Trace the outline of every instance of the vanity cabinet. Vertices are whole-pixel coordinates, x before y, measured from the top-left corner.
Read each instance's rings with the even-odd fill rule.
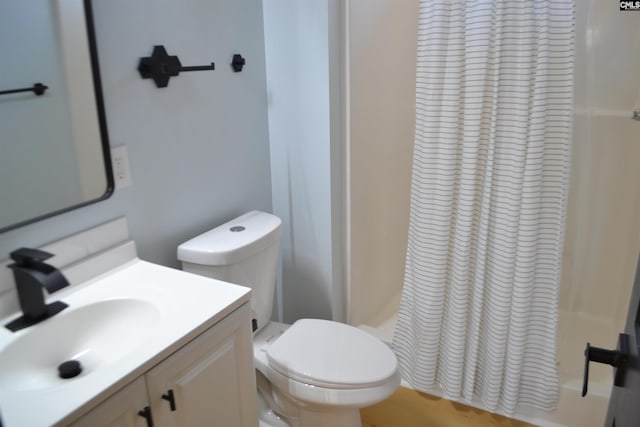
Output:
[[[148,423],[137,413],[143,408],[148,407],[148,403],[147,392],[144,378],[139,378],[114,394],[76,422],[71,425],[75,427],[146,427]]]
[[[244,304],[225,318],[162,361],[140,377],[113,395],[76,421],[73,426],[91,427],[110,426],[143,427],[148,425],[143,415],[145,408],[150,412],[154,426],[207,426],[218,425],[228,427],[256,427],[258,423],[257,403],[249,308],[249,304]]]

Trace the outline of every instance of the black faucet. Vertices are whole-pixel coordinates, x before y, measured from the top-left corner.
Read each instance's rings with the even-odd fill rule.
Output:
[[[11,259],[16,262],[7,266],[13,270],[20,305],[23,315],[4,326],[12,331],[16,331],[40,322],[58,313],[67,307],[65,303],[58,301],[49,304],[45,304],[43,288],[50,294],[69,285],[66,279],[59,270],[43,261],[54,255],[40,250],[28,248],[20,248],[10,254]]]

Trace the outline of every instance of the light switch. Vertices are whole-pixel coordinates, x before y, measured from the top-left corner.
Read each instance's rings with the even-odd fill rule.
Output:
[[[113,172],[116,190],[132,185],[132,181],[129,167],[128,152],[126,146],[123,145],[111,148],[111,153]]]

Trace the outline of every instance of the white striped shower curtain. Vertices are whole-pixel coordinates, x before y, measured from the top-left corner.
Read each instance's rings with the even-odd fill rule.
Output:
[[[400,362],[403,377],[418,390],[429,391],[438,383],[447,398],[469,402],[478,399],[488,410],[511,414],[518,404],[530,404],[549,411],[557,405],[556,332],[565,207],[569,171],[574,50],[574,0],[420,0],[417,64],[417,111],[408,244],[403,292],[393,346]]]

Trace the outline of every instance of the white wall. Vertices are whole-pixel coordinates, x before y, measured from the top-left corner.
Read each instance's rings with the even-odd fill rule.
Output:
[[[349,153],[347,172],[349,176],[348,202],[350,213],[347,222],[350,235],[350,270],[347,275],[350,285],[350,323],[357,325],[363,323],[376,324],[379,316],[385,316],[385,312],[395,308],[402,287],[408,228],[410,184],[415,118],[415,89],[418,0],[349,0],[348,5],[348,41]]]
[[[388,0],[352,0],[345,2],[324,1],[264,0],[268,87],[270,96],[269,112],[274,212],[284,219],[282,286],[284,320],[290,321],[303,316],[343,319],[356,324],[380,314],[380,308],[399,294],[402,284],[408,222],[409,192],[415,109],[415,60],[418,0],[395,2]],[[339,273],[343,259],[345,263],[344,288]],[[335,81],[344,78],[340,94]],[[341,253],[343,238],[346,243],[344,258]],[[339,139],[343,129],[344,146]],[[343,204],[346,214],[341,221]],[[342,201],[341,187],[346,192]]]
[[[337,53],[333,34],[338,25],[336,2],[311,0],[265,0],[264,5],[265,37],[267,64],[267,83],[269,94],[269,127],[271,146],[271,163],[274,213],[283,219],[282,264],[278,293],[283,302],[280,316],[288,323],[302,317],[341,319],[340,246],[339,219],[340,181],[339,131],[339,103],[335,70]]]
[[[0,259],[6,258],[11,250],[21,246],[38,246],[122,215],[127,215],[132,235],[143,259],[176,267],[176,246],[189,238],[251,209],[271,210],[271,197],[262,11],[260,0],[184,0],[179,2],[167,0],[94,1],[98,48],[111,144],[128,146],[133,185],[115,193],[110,199],[0,235]],[[168,88],[157,89],[151,80],[142,80],[136,69],[140,57],[149,55],[154,44],[164,44],[170,54],[177,55],[183,65],[201,65],[212,61],[216,63],[216,71],[184,73],[170,81]],[[248,63],[242,73],[233,73],[229,65],[233,53],[241,53]]]

